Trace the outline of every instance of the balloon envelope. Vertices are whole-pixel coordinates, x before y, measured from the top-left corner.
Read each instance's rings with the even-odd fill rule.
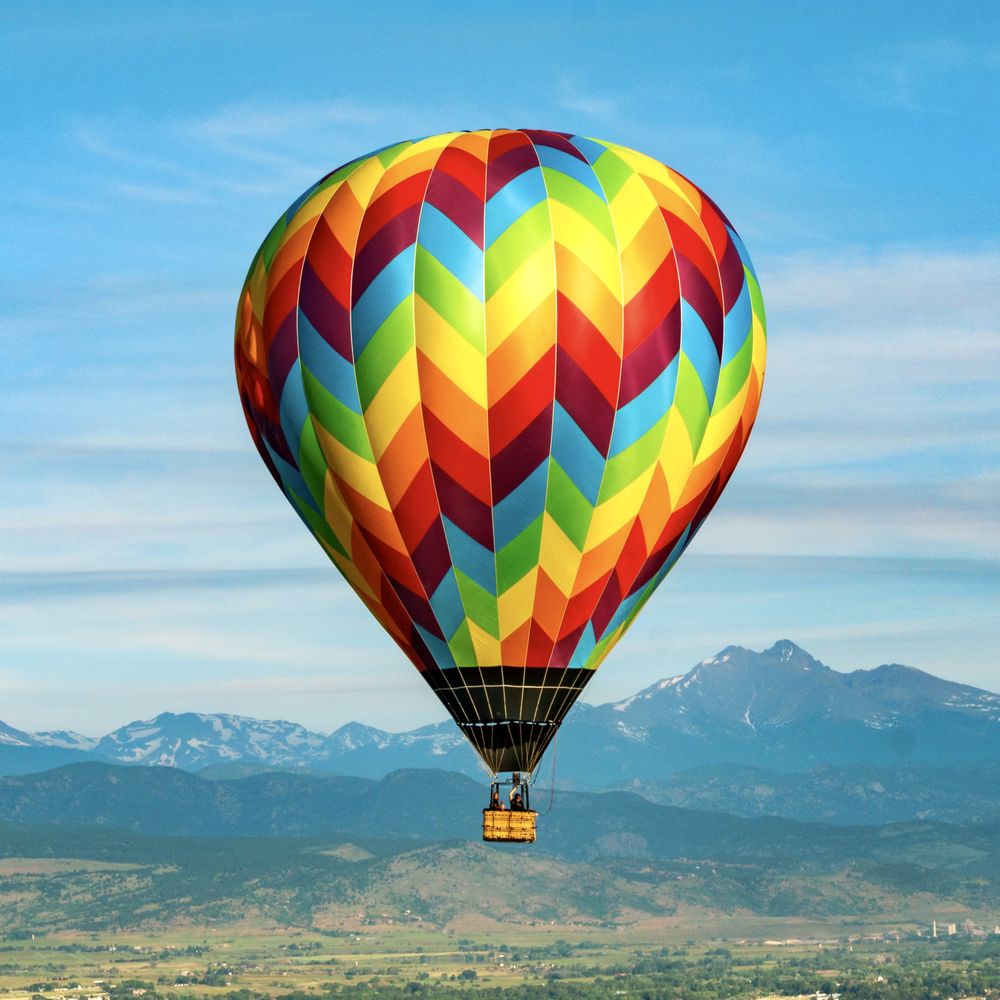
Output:
[[[492,771],[533,769],[571,704],[697,531],[727,482],[746,444],[760,399],[765,353],[764,311],[757,281],[739,236],[712,201],[684,177],[649,156],[610,143],[554,132],[499,130],[439,135],[393,145],[341,167],[310,188],[280,218],[255,256],[239,301],[236,329],[236,368],[242,402],[257,449],[283,492],[355,591],[430,684]]]

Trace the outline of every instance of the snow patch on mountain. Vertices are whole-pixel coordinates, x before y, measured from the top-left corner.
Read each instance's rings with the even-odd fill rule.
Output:
[[[619,720],[616,725],[618,732],[628,739],[637,742],[643,743],[648,741],[649,737],[649,730],[645,727],[630,727],[624,721]]]
[[[870,729],[877,730],[884,730],[891,729],[897,726],[899,721],[898,716],[891,713],[884,715],[876,715],[863,720],[863,724]]]
[[[0,722],[0,745],[9,746],[33,746],[38,745],[31,735]]]
[[[94,749],[98,742],[97,738],[85,736],[72,731],[58,730],[38,732],[31,735],[38,745],[49,746],[67,749],[74,749],[84,751],[90,751]]]

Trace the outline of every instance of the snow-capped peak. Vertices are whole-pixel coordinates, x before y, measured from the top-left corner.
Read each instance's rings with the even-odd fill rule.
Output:
[[[33,734],[34,739],[41,745],[86,751],[94,750],[98,742],[98,738],[90,737],[71,731],[57,730],[37,732]]]

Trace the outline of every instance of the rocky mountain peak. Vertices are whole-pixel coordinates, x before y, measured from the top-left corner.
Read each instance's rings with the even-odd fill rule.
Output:
[[[706,764],[755,765],[780,769],[866,761],[993,760],[1000,754],[1000,696],[893,663],[845,674],[829,668],[787,638],[760,652],[732,644],[684,673],[662,679],[627,698],[606,705],[576,705],[561,731],[559,758],[561,775],[593,788],[605,780],[655,776]],[[55,757],[176,766],[188,770],[256,767],[320,771],[378,777],[400,767],[443,767],[480,775],[475,756],[451,720],[396,734],[354,721],[329,734],[313,732],[295,723],[225,714],[163,712],[151,719],[129,723],[97,741],[71,733],[26,733],[0,723],[0,752],[51,762]]]

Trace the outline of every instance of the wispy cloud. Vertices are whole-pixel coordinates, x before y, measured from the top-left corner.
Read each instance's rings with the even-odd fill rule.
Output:
[[[1000,311],[1000,253],[993,250],[944,253],[907,250],[833,255],[820,259],[805,255],[768,261],[762,275],[770,329],[768,383],[761,418],[770,429],[759,445],[776,461],[777,450],[795,453],[804,467],[928,452],[936,457],[938,470],[948,470],[956,447],[991,464],[997,462],[997,418],[1000,414],[1000,357],[996,349]]]
[[[329,567],[325,569],[244,573],[35,574],[31,587],[53,587],[59,599],[0,603],[0,622],[9,655],[22,669],[0,675],[0,688],[5,694],[4,720],[28,728],[67,726],[95,734],[162,710],[233,711],[259,717],[284,717],[327,731],[352,718],[399,730],[443,718],[443,709],[421,679]],[[602,669],[586,693],[590,703],[626,696],[658,677],[684,670],[732,641],[760,649],[787,635],[839,670],[900,661],[987,687],[996,686],[992,648],[979,641],[985,632],[1000,641],[999,622],[989,623],[998,564],[979,560],[852,559],[687,555],[626,639],[612,666]],[[720,622],[719,607],[729,609]]]
[[[376,125],[385,117],[384,111],[344,99],[334,101],[267,104],[259,101],[227,106],[205,116],[176,125],[177,129],[204,140],[208,144],[243,154],[246,143],[287,144],[288,138],[347,127]]]
[[[1000,554],[994,527],[1000,517],[996,480],[1000,466],[1000,364],[997,321],[1000,311],[1000,254],[991,249],[946,253],[905,248],[874,253],[848,252],[822,257],[802,255],[762,261],[761,275],[769,318],[769,356],[763,403],[753,438],[731,487],[696,543],[708,551],[783,551],[850,554]]]
[[[202,591],[237,591],[243,589],[300,589],[330,584],[329,567],[283,567],[260,569],[120,570],[42,571],[0,572],[0,604],[30,603],[40,599],[61,601],[81,597],[115,596],[176,592],[191,593]]]
[[[363,610],[359,599],[332,568],[318,580],[305,573],[299,582],[285,578],[275,587],[269,574],[260,574],[256,583],[238,580],[238,585],[184,586],[177,575],[154,590],[149,577],[137,587],[138,574],[117,576],[117,587],[67,588],[66,579],[52,580],[59,593],[59,601],[0,601],[0,622],[5,623],[8,652],[19,657],[34,654],[50,656],[53,665],[73,657],[102,658],[112,670],[128,662],[167,663],[186,673],[197,672],[197,665],[241,666],[246,676],[267,676],[293,662],[307,672],[324,667],[330,660],[329,642],[341,630],[336,649],[337,661],[361,665],[366,659],[383,659],[393,645]],[[315,616],[319,627],[304,627],[310,616]],[[55,621],[64,626],[54,635],[49,626]],[[289,599],[297,605],[292,610],[286,606]]]
[[[123,183],[115,184],[113,192],[124,197],[152,203],[172,205],[196,205],[209,203],[211,199],[204,193],[187,188],[173,187],[160,184]]]
[[[12,338],[4,345],[7,350],[14,350],[24,339],[57,332],[69,334],[85,325],[132,323],[138,318],[152,319],[159,325],[165,317],[173,317],[186,312],[193,318],[205,315],[207,309],[231,309],[234,292],[209,283],[195,284],[187,279],[163,273],[144,273],[122,268],[116,271],[98,272],[52,279],[34,284],[4,282],[5,313],[0,319],[0,336]],[[167,188],[157,196],[163,204],[193,203],[174,195]],[[190,198],[200,202],[200,196],[192,192]]]
[[[148,125],[145,131],[138,132],[127,123],[119,120],[87,120],[73,122],[68,129],[68,138],[83,150],[104,161],[137,170],[145,174],[166,173],[192,180],[197,176],[195,172],[170,157],[143,152],[141,147],[144,137],[147,143],[153,138]]]
[[[327,560],[289,508],[257,458],[238,413],[232,413],[232,450],[155,449],[140,427],[136,432],[139,446],[130,449],[64,445],[21,449],[8,442],[4,451],[5,487],[0,508],[0,563],[8,570],[44,572],[94,571],[143,572],[152,568],[182,572],[213,568],[232,570],[286,567],[290,565],[325,566]],[[211,428],[203,437],[211,442]]]
[[[975,489],[964,483],[967,495],[956,499],[951,488],[932,485],[928,488],[917,477],[870,485],[840,481],[832,474],[803,483],[778,475],[768,477],[749,474],[733,483],[734,498],[722,501],[693,546],[698,552],[747,554],[779,551],[820,555],[886,555],[946,553],[1000,557],[995,528],[1000,518],[1000,502],[989,488]]]
[[[288,716],[317,728],[332,728],[355,717],[358,702],[372,705],[366,721],[404,729],[409,723],[442,718],[444,713],[434,696],[331,566],[326,573],[239,574],[229,571],[215,575],[138,573],[73,578],[72,574],[37,576],[27,582],[34,598],[0,602],[0,628],[5,636],[5,656],[18,664],[18,675],[0,678],[0,690],[5,690],[4,721],[22,720],[31,727],[60,726],[72,719],[76,727],[92,733],[163,710],[227,710],[260,717]],[[52,599],[43,599],[37,591],[52,589]],[[24,589],[25,581],[13,579],[13,587]]]
[[[621,99],[611,94],[598,92],[569,77],[560,77],[556,87],[556,100],[560,108],[596,121],[605,121],[618,115],[621,109]]]
[[[826,331],[835,323],[865,324],[876,333],[880,328],[886,333],[914,327],[927,331],[945,324],[959,330],[987,331],[995,329],[1000,301],[1000,249],[987,247],[957,251],[889,246],[875,252],[842,248],[834,252],[793,254],[769,259],[766,278],[769,309]],[[908,337],[897,336],[893,350],[907,351]]]
[[[867,100],[908,112],[934,112],[953,108],[955,90],[985,78],[995,78],[1000,71],[1000,46],[989,42],[975,43],[953,36],[939,36],[887,44],[875,49],[848,69],[850,85],[861,88],[860,93]]]
[[[230,105],[199,115],[130,122],[124,120],[94,119],[74,122],[69,131],[70,140],[90,155],[117,168],[108,182],[110,192],[154,204],[207,204],[235,194],[290,197],[331,168],[330,156],[344,161],[385,143],[386,130],[402,129],[398,138],[406,136],[406,113],[398,108],[334,98],[323,102],[250,102]]]

